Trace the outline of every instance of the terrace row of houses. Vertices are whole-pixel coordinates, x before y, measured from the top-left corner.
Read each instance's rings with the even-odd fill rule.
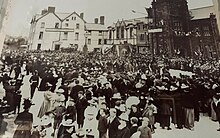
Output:
[[[110,47],[114,45],[128,45],[136,49],[136,52],[143,53],[163,54],[165,53],[171,56],[178,54],[185,56],[204,54],[205,52],[208,57],[217,55],[219,47],[218,32],[217,22],[214,13],[214,6],[211,6],[194,9],[188,11],[188,6],[183,2],[186,0],[182,0],[178,2],[184,6],[178,9],[185,10],[185,12],[177,12],[178,7],[176,7],[171,5],[170,11],[174,11],[175,16],[171,15],[163,15],[158,12],[158,14],[152,15],[152,10],[148,12],[148,16],[140,18],[125,20],[119,20],[110,26],[105,26],[105,17],[103,16],[94,19],[94,23],[89,23],[84,20],[83,13],[79,14],[75,12],[71,13],[60,13],[55,11],[55,7],[49,7],[40,14],[34,16],[31,22],[31,26],[29,38],[29,49],[34,50],[59,50],[63,48],[74,48],[80,51],[84,51],[85,46],[88,51],[100,50],[104,47]],[[152,3],[154,11],[158,9],[164,9],[163,2],[157,1]],[[154,19],[156,15],[158,19]],[[186,20],[189,18],[190,22]],[[190,17],[187,17],[189,13]]]

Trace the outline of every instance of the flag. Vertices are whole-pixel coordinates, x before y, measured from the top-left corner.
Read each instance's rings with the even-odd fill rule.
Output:
[[[114,45],[104,45],[102,48],[102,54],[107,54],[112,51]]]

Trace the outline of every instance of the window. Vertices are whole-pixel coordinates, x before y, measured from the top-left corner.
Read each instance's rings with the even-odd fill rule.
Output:
[[[39,39],[43,39],[43,32],[40,32],[39,37]]]
[[[101,45],[102,43],[102,39],[98,39],[98,44]]]
[[[124,26],[122,26],[121,29],[121,37],[123,40],[124,36]]]
[[[204,36],[211,36],[209,28],[209,26],[205,26],[204,28],[203,26]]]
[[[66,19],[66,21],[69,21],[69,19]]]
[[[79,33],[77,33],[79,32],[75,33],[75,40],[79,40]]]
[[[112,37],[112,31],[109,31],[109,39],[113,38]]]
[[[63,40],[67,40],[68,38],[68,32],[64,32],[64,36]]]
[[[120,28],[121,27],[117,27],[116,30],[116,38],[119,39],[119,38],[120,34],[119,36]]]
[[[58,44],[55,45],[55,50],[60,50],[60,45]]]
[[[102,31],[99,31],[99,35],[102,35]]]
[[[76,17],[72,17],[72,20],[76,20]]]
[[[140,34],[140,41],[144,41],[144,37],[145,35],[144,34]]]
[[[37,50],[41,50],[41,44],[38,44],[37,46]]]
[[[44,28],[45,26],[45,22],[42,22],[41,24],[41,28]]]
[[[79,24],[77,22],[76,27],[76,29],[79,29]]]
[[[68,27],[70,25],[67,23],[65,23],[65,27]]]
[[[55,23],[55,28],[59,28],[59,23]]]
[[[130,28],[130,38],[134,37],[133,36],[133,28]]]
[[[104,39],[104,44],[107,44],[107,39]]]
[[[91,45],[91,39],[88,39],[88,45]]]

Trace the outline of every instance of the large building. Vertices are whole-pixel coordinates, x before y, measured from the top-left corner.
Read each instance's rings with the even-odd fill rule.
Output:
[[[213,6],[206,6],[208,7],[204,7],[193,9],[190,10],[191,18],[190,28],[191,32],[190,36],[191,40],[192,49],[194,53],[193,52],[193,57],[210,58],[218,58],[219,52],[219,34],[216,16],[214,13],[215,13],[215,7]]]
[[[216,16],[218,27],[219,30],[220,28],[220,0],[211,0],[213,1],[213,5],[214,13]]]
[[[89,49],[91,52],[94,48],[98,48],[97,44],[91,45],[94,44],[89,42],[95,41],[99,42],[100,36],[92,36],[92,38],[88,38],[93,34],[96,35],[94,32],[104,31],[106,30],[104,26],[104,17],[102,16],[99,18],[103,19],[101,24],[94,24],[94,25],[86,22],[83,17],[84,15],[82,12],[80,15],[75,12],[71,13],[60,13],[55,11],[55,7],[48,7],[48,9],[42,10],[42,13],[34,16],[31,22],[31,26],[29,36],[29,49],[32,50],[59,50],[63,48],[74,48],[80,51],[82,51],[86,45],[88,51]],[[88,32],[92,32],[91,31],[93,32],[90,36],[88,36]]]
[[[190,56],[190,52],[191,48],[189,44],[188,38],[185,34],[189,32],[189,27],[190,19],[187,2],[186,0],[153,0],[152,4],[151,15],[153,18],[153,24],[152,28],[161,28],[164,30],[160,33],[155,33],[154,35],[154,39],[155,39],[152,45],[155,49],[155,53],[158,55],[164,54],[169,56],[172,57],[178,54],[178,55],[185,56]]]
[[[142,54],[149,52],[150,49],[149,42],[150,41],[148,35],[148,24],[153,20],[147,17],[141,17],[143,18],[138,18],[126,20],[119,20],[115,23],[112,25],[108,27],[108,42],[106,42],[110,45],[117,45],[121,47],[128,46],[132,49],[139,53],[144,53]]]

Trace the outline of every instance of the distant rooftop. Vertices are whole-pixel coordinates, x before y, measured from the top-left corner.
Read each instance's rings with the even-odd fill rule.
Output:
[[[89,30],[98,31],[107,30],[105,25],[98,24],[92,23],[86,23],[86,29]]]
[[[215,13],[214,10],[214,6],[213,5],[211,6],[202,7],[191,9],[190,8],[190,13],[193,18],[192,19],[192,20],[196,20],[200,19],[209,18],[210,17],[210,13]]]

